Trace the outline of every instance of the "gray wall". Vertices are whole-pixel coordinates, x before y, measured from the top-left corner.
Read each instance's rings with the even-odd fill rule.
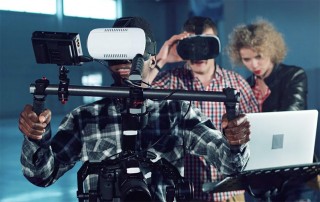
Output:
[[[110,27],[114,21],[64,17],[64,19],[59,19],[55,16],[12,12],[0,11],[0,69],[1,73],[0,88],[0,118],[17,117],[25,103],[32,103],[32,96],[29,92],[29,85],[42,76],[46,76],[52,84],[58,84],[58,67],[54,65],[44,65],[36,64],[31,43],[31,33],[36,30],[47,31],[77,32],[80,34],[84,53],[87,54],[86,46],[86,39],[90,30],[100,27]],[[224,0],[223,16],[218,22],[221,42],[223,47],[227,42],[227,36],[235,25],[239,23],[249,23],[257,17],[261,16],[273,22],[284,35],[290,51],[284,63],[298,65],[305,68],[309,77],[309,108],[320,109],[320,92],[319,88],[320,62],[320,0]],[[159,49],[163,42],[173,34],[179,33],[184,20],[188,17],[190,11],[189,0],[123,0],[123,16],[142,16],[149,20],[155,33]],[[70,71],[69,76],[73,85],[80,85],[80,78],[83,73],[91,70],[104,72],[104,84],[108,86],[111,82],[110,74],[99,64],[87,63],[80,67],[68,67]],[[80,97],[70,97],[68,103],[64,105],[60,104],[57,97],[50,95],[47,99],[47,106],[53,109],[55,114],[64,114],[83,102]],[[218,59],[219,63],[226,68],[232,68],[225,54],[221,54]],[[243,67],[233,69],[244,75],[248,74]]]

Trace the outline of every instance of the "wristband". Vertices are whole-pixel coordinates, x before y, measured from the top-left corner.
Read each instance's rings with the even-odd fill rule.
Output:
[[[159,72],[161,69],[156,63],[155,67]]]

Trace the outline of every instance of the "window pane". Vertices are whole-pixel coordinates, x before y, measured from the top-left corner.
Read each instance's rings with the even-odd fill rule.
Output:
[[[5,10],[23,12],[37,13],[48,14],[56,14],[56,0],[1,0],[0,3],[0,10]]]
[[[115,0],[64,0],[63,8],[64,10],[64,15],[68,16],[83,17],[91,18],[104,19],[116,19],[117,17],[117,1]]]
[[[94,73],[84,73],[81,80],[82,84],[82,85],[87,86],[101,86],[103,81],[102,74],[98,72]],[[93,102],[97,100],[101,99],[101,97],[83,96],[83,101],[85,104]]]

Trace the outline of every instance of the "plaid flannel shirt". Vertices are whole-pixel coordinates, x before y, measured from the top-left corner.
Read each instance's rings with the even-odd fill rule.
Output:
[[[121,112],[121,108],[116,100],[106,98],[94,103],[78,107],[70,113],[66,115],[61,124],[56,135],[50,139],[51,131],[50,127],[47,128],[44,136],[47,141],[40,144],[25,138],[23,144],[21,156],[21,160],[23,173],[28,180],[34,184],[45,187],[50,185],[75,165],[77,161],[101,161],[111,156],[121,152],[121,137],[122,133]],[[202,156],[209,162],[213,164],[224,174],[229,174],[241,171],[248,160],[249,156],[249,151],[247,144],[243,145],[241,153],[233,154],[230,152],[227,140],[218,130],[214,129],[212,122],[203,116],[198,109],[191,107],[188,113],[190,103],[179,101],[159,101],[146,100],[145,104],[148,112],[148,119],[147,126],[141,131],[142,145],[150,145],[157,141],[160,137],[164,136],[163,140],[148,149],[159,157],[167,160],[178,169],[183,176],[184,154],[186,153]],[[95,190],[97,187],[97,176],[89,175],[84,182],[84,186],[86,190]]]
[[[247,81],[240,75],[238,73],[221,68],[217,65],[214,77],[208,87],[203,86],[199,79],[194,77],[190,68],[185,63],[184,67],[175,68],[161,71],[157,76],[153,82],[153,86],[157,88],[170,89],[179,89],[201,91],[205,91],[222,92],[223,89],[229,87],[236,89],[240,94],[240,100],[239,107],[240,113],[254,113],[259,111],[257,101]],[[218,172],[214,166],[209,164],[201,157],[200,158],[193,156],[187,155],[185,161],[185,177],[193,182],[195,186],[195,198],[200,200],[213,201],[223,201],[237,194],[243,193],[243,190],[210,194],[202,192],[202,185],[206,182],[214,182],[221,181],[224,177],[222,173]],[[227,112],[223,102],[208,102],[194,101],[193,104],[202,111],[205,115],[211,119],[217,129],[221,130],[221,125],[222,115]]]
[[[254,94],[256,98],[258,103],[259,103],[259,109],[262,113],[262,108],[264,101],[268,98],[271,93],[271,91],[269,87],[267,85],[267,89],[265,95],[262,91],[259,86],[259,84],[258,86],[256,81],[255,84],[252,88]]]

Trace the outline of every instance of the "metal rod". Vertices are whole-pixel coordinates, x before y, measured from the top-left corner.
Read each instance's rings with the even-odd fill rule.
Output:
[[[239,95],[228,96],[223,92],[201,91],[177,90],[155,89],[145,88],[143,92],[144,99],[156,99],[163,100],[161,99],[176,100],[184,100],[201,101],[224,102],[239,102]],[[86,96],[101,97],[118,98],[122,98],[129,97],[129,87],[112,87],[90,86],[84,86],[68,85],[68,94],[71,96]],[[59,85],[55,84],[52,84],[47,86],[45,90],[45,94],[50,95],[57,95],[58,91]],[[34,95],[35,89],[35,84],[30,84],[30,93]]]

